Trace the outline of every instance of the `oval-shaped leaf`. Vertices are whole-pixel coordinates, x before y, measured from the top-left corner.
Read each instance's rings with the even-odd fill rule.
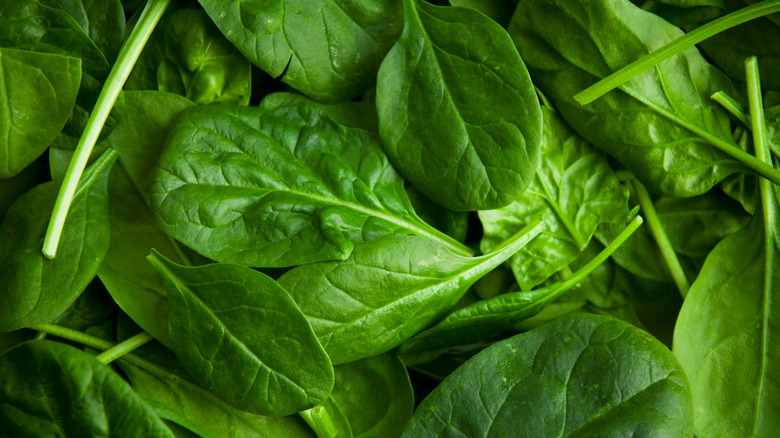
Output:
[[[455,210],[483,210],[503,207],[518,198],[530,183],[538,165],[542,130],[540,106],[527,70],[505,30],[486,16],[466,8],[433,6],[424,1],[404,0],[405,27],[399,40],[382,63],[377,81],[377,109],[383,147],[398,170],[430,199],[443,206]]]
[[[228,264],[215,264],[198,267],[186,267],[176,264],[154,252],[148,259],[166,281],[169,305],[169,332],[173,349],[183,366],[194,378],[221,398],[240,409],[263,415],[289,415],[312,407],[324,401],[330,393],[334,380],[332,365],[306,319],[285,290],[269,277],[244,266]]]
[[[382,152],[376,136],[366,131],[338,125],[317,105],[300,104],[271,109],[219,106],[193,108],[182,114],[160,159],[157,178],[152,191],[152,202],[164,231],[198,252],[217,261],[237,263],[257,267],[283,267],[325,260],[344,259],[351,253],[354,243],[400,233],[432,237],[468,254],[468,249],[424,222],[416,216],[404,190],[403,181],[393,169]]]
[[[690,390],[685,374],[669,350],[649,334],[617,319],[594,315],[580,314],[564,317],[542,327],[495,344],[476,355],[450,375],[418,406],[404,437],[491,437],[514,436],[552,437],[604,437],[649,436],[692,437],[692,411]]]
[[[0,356],[0,374],[3,378],[0,388],[0,429],[3,435],[19,437],[49,436],[56,437],[157,437],[173,438],[173,435],[157,416],[133,391],[127,383],[112,370],[88,354],[68,345],[47,341],[32,341],[19,345]]]

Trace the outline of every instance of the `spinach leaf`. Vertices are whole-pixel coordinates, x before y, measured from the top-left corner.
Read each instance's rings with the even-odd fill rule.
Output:
[[[148,259],[166,281],[169,305],[169,332],[173,349],[187,371],[203,385],[230,404],[240,409],[264,415],[289,415],[317,405],[327,398],[333,386],[334,377],[331,363],[315,336],[311,327],[286,291],[268,276],[244,266],[218,263],[199,267],[186,267],[176,264],[153,252]]]
[[[521,290],[528,290],[542,282],[576,258],[586,247],[599,224],[620,222],[628,216],[628,189],[619,183],[607,161],[606,156],[569,129],[565,123],[551,109],[543,108],[544,130],[541,163],[529,187],[518,200],[501,209],[478,212],[484,231],[480,246],[485,253],[541,214],[545,227],[540,236],[510,259],[510,264]]]
[[[454,211],[440,206],[429,199],[413,186],[409,185],[406,189],[407,195],[415,211],[421,219],[430,224],[454,239],[462,243],[466,241],[468,229],[470,212]]]
[[[377,82],[377,107],[382,144],[393,165],[418,189],[434,202],[453,210],[480,210],[500,208],[517,199],[531,182],[539,161],[539,150],[542,137],[542,119],[537,98],[525,67],[505,30],[482,14],[466,8],[434,6],[417,0],[404,0],[405,25],[401,36],[380,66]]]
[[[510,24],[510,32],[537,86],[550,98],[567,122],[587,140],[620,161],[651,191],[669,196],[688,197],[704,193],[728,175],[745,168],[716,147],[725,150],[738,149],[732,140],[727,113],[709,98],[718,90],[731,90],[731,83],[724,74],[707,63],[694,47],[637,76],[619,88],[586,106],[579,105],[572,96],[594,82],[681,35],[683,31],[626,1],[593,1],[567,0],[544,1],[530,0],[521,2]]]
[[[75,104],[81,77],[81,64],[79,59],[67,56],[6,48],[0,47],[0,138],[4,138],[0,145],[0,178],[9,178],[19,173],[46,150],[59,134],[72,112]]]
[[[20,198],[11,206],[0,226],[0,266],[4,266],[0,274],[0,331],[7,331],[52,321],[70,306],[94,277],[109,248],[110,242],[109,212],[106,189],[109,170],[116,159],[116,153],[110,152],[105,154],[88,168],[80,182],[64,230],[62,252],[55,260],[47,260],[40,251],[49,218],[59,187],[53,182],[38,185]]]
[[[64,344],[47,341],[31,341],[18,346],[0,356],[0,375],[4,376],[0,389],[0,430],[15,437],[55,436],[60,437],[110,436],[115,437],[174,437],[154,413],[115,372],[89,354]]]
[[[449,0],[450,5],[473,9],[480,12],[489,17],[504,27],[508,26],[512,14],[517,4],[511,0]]]
[[[125,90],[142,89],[166,91],[184,96],[198,104],[215,103],[239,104],[248,105],[251,89],[250,62],[243,57],[230,42],[226,40],[206,14],[202,10],[192,9],[180,9],[164,17],[152,35],[125,86]]]
[[[376,136],[366,131],[338,125],[318,106],[303,104],[272,109],[220,106],[194,108],[185,112],[173,128],[171,137],[161,156],[156,180],[152,190],[152,202],[163,231],[200,253],[217,261],[238,263],[258,267],[283,267],[319,261],[348,258],[355,243],[403,232],[431,237],[467,254],[470,250],[419,219],[404,192],[403,181],[393,169],[380,149]]]
[[[124,11],[120,0],[39,0],[41,4],[65,11],[72,16],[79,25],[105,56],[111,64],[115,61],[125,37],[125,22]]]
[[[408,373],[403,363],[395,354],[388,353],[334,367],[335,383],[331,398],[348,419],[354,438],[390,438],[400,436],[411,417],[414,406],[414,396]]]
[[[374,84],[376,71],[383,56],[398,36],[402,20],[400,6],[397,1],[377,0],[285,0],[261,3],[245,0],[200,0],[201,5],[224,34],[248,59],[274,77],[282,76],[281,80],[296,89],[318,100],[332,102],[347,100],[359,96]]]
[[[692,437],[692,414],[690,390],[685,374],[671,353],[662,344],[645,332],[616,319],[594,315],[579,314],[565,317],[533,331],[499,342],[479,353],[449,376],[420,404],[405,433],[404,437],[519,436],[552,437],[595,436],[663,436]]]
[[[92,281],[71,305],[53,321],[54,324],[75,330],[84,331],[96,326],[106,323],[115,311],[117,306],[114,301],[103,286],[99,281]]]
[[[378,135],[378,124],[375,105],[364,102],[349,101],[329,104],[316,101],[301,94],[288,92],[277,92],[265,96],[260,103],[261,108],[275,109],[285,107],[292,107],[304,105],[315,106],[324,112],[331,119],[338,124],[350,128],[355,128],[364,130]]]
[[[311,323],[314,330],[334,364],[345,363],[387,352],[408,339],[420,330],[441,318],[465,293],[474,282],[503,262],[537,235],[541,229],[538,221],[520,231],[502,247],[487,255],[472,258],[457,255],[436,241],[415,236],[397,236],[357,244],[350,258],[344,261],[332,261],[299,266],[282,275],[278,281],[288,291]]]

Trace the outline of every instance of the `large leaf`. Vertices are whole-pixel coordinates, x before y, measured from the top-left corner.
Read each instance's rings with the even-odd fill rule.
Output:
[[[645,436],[692,437],[692,413],[690,389],[684,372],[666,347],[647,333],[616,319],[593,315],[580,314],[563,318],[537,329],[495,344],[475,356],[449,376],[421,403],[404,435],[408,437],[492,437],[515,436],[551,437],[610,437]]]
[[[198,104],[219,103],[248,104],[251,91],[251,65],[219,31],[203,10],[191,9],[182,9],[173,12],[162,19],[146,46],[125,86],[126,90],[138,89],[159,90],[182,95]]]
[[[334,377],[331,363],[315,336],[310,325],[287,292],[268,276],[244,266],[218,263],[199,267],[186,267],[173,263],[155,252],[148,258],[166,282],[169,305],[169,332],[173,349],[186,370],[202,384],[224,400],[240,409],[264,415],[289,415],[315,406],[327,398],[333,386]]]
[[[79,59],[67,56],[4,48],[0,47],[0,139],[0,178],[8,178],[17,174],[45,151],[58,135],[72,113],[79,87],[81,76],[81,64]]]
[[[709,255],[697,279],[692,285],[678,317],[674,335],[674,352],[690,378],[694,404],[696,434],[701,437],[722,436],[772,436],[780,427],[780,417],[774,414],[780,410],[780,350],[777,345],[780,334],[780,321],[774,308],[780,297],[780,212],[777,187],[771,184],[764,205],[744,228],[723,240]]]
[[[504,261],[539,233],[540,227],[538,222],[523,230],[504,246],[490,254],[478,257],[464,257],[454,253],[435,241],[415,236],[399,236],[357,244],[351,258],[344,261],[323,262],[296,267],[280,277],[278,281],[290,293],[309,320],[331,359],[336,365],[383,353],[397,346],[425,327],[441,318],[463,295],[472,284]]]
[[[42,4],[65,11],[70,14],[105,56],[111,64],[115,61],[125,37],[125,13],[120,0],[39,0]]]
[[[511,267],[522,290],[528,290],[541,283],[553,274],[566,266],[585,249],[599,224],[620,222],[628,216],[628,189],[620,184],[608,164],[605,155],[571,131],[555,112],[543,107],[544,131],[541,164],[529,187],[517,201],[501,209],[478,212],[485,232],[480,245],[483,251],[489,251],[512,234],[540,216],[544,219],[545,227],[539,237],[519,251],[510,261]]]
[[[95,276],[109,248],[110,242],[109,211],[106,188],[109,171],[116,158],[116,153],[106,153],[86,170],[80,181],[64,227],[57,256],[54,260],[45,259],[41,251],[44,237],[59,188],[58,184],[51,182],[38,185],[16,201],[8,211],[0,227],[0,294],[0,331],[7,331],[42,323],[50,322],[68,308]]]
[[[553,0],[528,0],[520,3],[510,25],[510,32],[537,86],[550,98],[569,124],[587,140],[617,159],[629,169],[652,191],[670,196],[688,197],[704,193],[728,175],[744,169],[741,164],[710,144],[738,148],[732,141],[728,115],[709,97],[716,91],[731,90],[730,82],[724,74],[707,63],[694,47],[640,74],[617,89],[583,107],[572,96],[602,78],[683,34],[681,30],[653,14],[642,10],[626,0]]]
[[[434,202],[454,210],[480,210],[500,208],[517,199],[531,182],[538,164],[542,130],[540,107],[527,71],[505,30],[482,14],[466,8],[433,6],[424,1],[404,0],[405,26],[401,37],[382,63],[377,81],[377,107],[382,144],[391,161],[407,179]]]
[[[303,103],[270,109],[220,106],[210,106],[188,110],[180,118],[160,159],[157,178],[152,191],[152,202],[164,231],[205,256],[221,262],[232,262],[258,267],[281,267],[326,260],[347,259],[356,242],[397,234],[415,234],[434,238],[464,252],[469,250],[424,222],[416,216],[404,190],[403,181],[393,169],[380,149],[376,136],[366,131],[337,124],[317,105]]]
[[[31,341],[18,346],[0,356],[0,375],[4,376],[0,384],[0,430],[3,435],[20,438],[48,436],[55,437],[148,437],[174,437],[155,414],[114,371],[97,360],[91,355],[64,344],[47,341]]]
[[[282,75],[282,81],[305,94],[322,101],[343,101],[360,95],[374,84],[376,71],[383,56],[395,40],[400,31],[402,20],[399,2],[383,0],[279,0],[258,2],[246,0],[200,0],[201,4],[223,33],[248,59],[274,77]]]

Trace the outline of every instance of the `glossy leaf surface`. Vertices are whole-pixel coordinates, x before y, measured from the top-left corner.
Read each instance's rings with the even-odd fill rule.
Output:
[[[20,345],[0,356],[0,374],[3,378],[0,388],[0,427],[3,434],[16,437],[89,437],[96,436],[173,438],[172,434],[154,413],[132,390],[126,382],[108,367],[86,353],[68,345],[47,341],[32,341]]]
[[[268,276],[244,266],[228,264],[214,264],[198,267],[186,267],[173,263],[155,252],[148,259],[166,281],[169,305],[169,332],[173,348],[186,370],[203,385],[237,408],[264,415],[289,415],[317,405],[327,398],[333,386],[333,372],[331,363],[314,335],[311,327],[286,291]]]
[[[552,437],[692,436],[692,414],[690,390],[684,373],[672,354],[662,344],[645,332],[616,319],[593,315],[580,314],[562,318],[537,329],[497,343],[479,353],[454,372],[421,403],[404,435],[408,437],[519,436]]]
[[[531,182],[539,161],[539,149],[542,136],[542,122],[539,104],[525,66],[505,30],[482,14],[466,8],[439,7],[415,0],[404,0],[405,28],[399,40],[382,63],[377,80],[377,107],[382,144],[391,161],[410,182],[434,202],[454,210],[480,210],[500,208],[517,199]]]
[[[383,353],[397,346],[425,327],[442,317],[463,295],[474,282],[503,262],[539,233],[540,228],[537,221],[534,228],[529,227],[502,248],[490,254],[471,258],[457,255],[435,241],[414,236],[400,236],[367,242],[357,245],[351,257],[345,261],[324,262],[296,267],[279,278],[279,282],[293,297],[311,324],[334,364],[345,363]]]
[[[339,125],[316,105],[297,105],[272,109],[216,106],[190,109],[180,118],[160,159],[157,179],[152,190],[152,202],[164,231],[198,252],[217,261],[237,263],[258,267],[282,267],[319,261],[348,258],[356,242],[397,234],[415,234],[436,238],[458,248],[464,247],[416,217],[403,188],[403,181],[393,169],[380,149],[377,138],[369,132]]]

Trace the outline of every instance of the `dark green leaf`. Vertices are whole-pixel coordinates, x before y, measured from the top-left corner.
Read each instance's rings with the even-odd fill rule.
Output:
[[[482,13],[489,17],[504,27],[508,25],[512,15],[517,4],[511,0],[450,0],[449,3],[453,6],[458,6],[473,9]]]
[[[345,261],[324,262],[296,267],[279,278],[279,283],[288,290],[311,323],[322,344],[335,364],[345,363],[383,353],[397,346],[442,317],[465,293],[474,282],[503,262],[539,233],[540,227],[538,221],[505,246],[488,255],[472,258],[457,255],[435,241],[415,236],[400,236],[357,244],[351,257]]]
[[[538,329],[495,344],[481,352],[455,371],[421,403],[404,435],[408,437],[492,437],[513,436],[558,437],[692,436],[692,412],[690,391],[685,374],[667,348],[645,332],[618,320],[601,316],[580,314],[563,318]]]
[[[7,331],[42,323],[50,322],[68,308],[94,277],[109,248],[110,240],[109,210],[106,189],[109,171],[116,158],[115,153],[107,153],[87,169],[80,181],[65,224],[57,257],[53,260],[46,259],[41,252],[43,240],[60,185],[51,182],[40,184],[17,200],[9,210],[0,226],[0,274],[0,331]]]
[[[124,11],[120,0],[39,0],[42,4],[68,12],[103,53],[111,64],[115,61],[125,37],[125,20]]]
[[[164,231],[200,253],[215,260],[259,267],[282,267],[317,261],[347,258],[356,242],[397,234],[408,233],[432,237],[464,252],[469,251],[417,217],[405,193],[402,180],[389,164],[373,133],[336,124],[318,105],[303,104],[272,109],[218,106],[188,109],[179,120],[160,159],[157,179],[152,191],[152,202]]]
[[[487,17],[470,9],[453,7],[439,7],[415,0],[404,0],[405,24],[401,37],[382,63],[377,81],[377,107],[382,144],[391,161],[406,178],[431,200],[453,210],[483,210],[503,207],[518,198],[530,183],[537,168],[542,137],[542,120],[539,104],[527,71],[506,31]]]
[[[315,99],[330,102],[347,100],[359,96],[374,84],[376,71],[383,56],[398,36],[402,21],[400,3],[396,1],[378,0],[319,0],[315,2],[304,0],[282,0],[258,2],[245,0],[201,0],[202,6],[227,38],[250,60],[274,77],[282,75],[282,81]]]
[[[169,305],[169,332],[173,348],[186,370],[204,386],[232,405],[250,412],[273,416],[289,415],[317,405],[327,398],[333,386],[333,371],[329,359],[314,335],[311,326],[285,290],[269,277],[244,266],[228,264],[214,264],[198,267],[186,267],[176,264],[155,252],[148,258],[166,282]]]
[[[709,97],[720,89],[730,94],[731,84],[725,75],[707,63],[694,47],[639,75],[592,103],[582,106],[572,98],[575,94],[611,73],[683,34],[681,30],[653,14],[642,10],[627,1],[528,0],[520,3],[510,25],[510,32],[528,66],[535,83],[553,102],[567,122],[587,140],[616,158],[652,191],[670,196],[688,197],[704,193],[728,175],[743,170],[742,165],[710,144],[717,144],[723,147],[738,147],[732,142],[728,114]]]
[[[0,178],[9,178],[17,174],[43,153],[59,134],[72,112],[75,104],[81,77],[81,64],[78,58],[54,54],[4,48],[0,47],[0,139]],[[2,27],[2,12],[0,8],[0,27]]]
[[[63,344],[46,341],[31,341],[16,347],[0,356],[0,373],[3,377],[0,388],[0,430],[3,435],[17,438],[46,436],[51,437],[174,437],[154,413],[116,373],[87,353]]]

